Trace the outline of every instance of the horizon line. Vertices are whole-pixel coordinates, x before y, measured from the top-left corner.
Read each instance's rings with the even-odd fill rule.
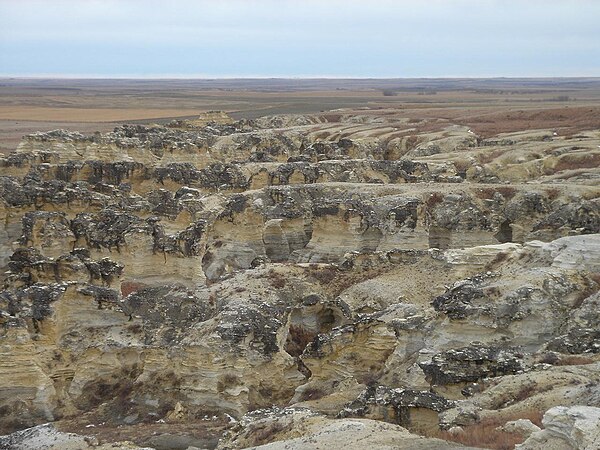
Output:
[[[406,77],[396,76],[340,76],[324,75],[314,76],[292,75],[273,75],[265,76],[253,75],[245,76],[241,75],[231,76],[189,75],[191,76],[175,75],[160,76],[126,75],[122,76],[116,75],[99,75],[65,74],[23,75],[16,75],[0,74],[0,80],[11,79],[33,80],[46,79],[111,80],[471,80],[490,79],[494,80],[499,79],[600,79],[600,75],[576,75],[562,76],[540,75],[518,75],[513,76],[497,75],[467,76],[454,75],[442,76],[410,76]]]

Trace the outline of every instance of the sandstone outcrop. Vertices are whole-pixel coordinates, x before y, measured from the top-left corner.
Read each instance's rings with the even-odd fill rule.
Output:
[[[140,447],[130,442],[117,442],[109,444],[100,444],[96,439],[86,436],[79,435],[72,433],[66,433],[58,431],[51,424],[44,424],[25,430],[16,432],[7,436],[0,437],[0,449],[23,450],[37,449],[44,450],[86,450],[90,449],[105,450],[111,449],[120,450],[151,450]]]
[[[600,446],[600,408],[582,406],[564,407],[559,406],[551,409],[546,412],[543,419],[544,430],[536,431],[521,445],[517,446],[518,449],[524,450],[541,448],[554,449],[574,449],[591,450]]]
[[[459,125],[410,135],[413,126],[400,118],[366,112],[329,116],[281,116],[234,122],[216,112],[197,122],[173,122],[166,126],[121,125],[111,133],[87,135],[59,130],[27,136],[16,152],[0,159],[0,267],[3,272],[0,310],[0,435],[51,422],[65,432],[72,426],[78,436],[60,434],[61,442],[82,442],[81,427],[92,435],[97,427],[181,426],[216,417],[210,446],[229,428],[219,448],[304,448],[375,445],[390,449],[399,442],[410,448],[459,448],[436,437],[469,443],[466,438],[477,425],[526,438],[522,421],[549,409],[542,431],[532,433],[523,447],[557,435],[569,445],[593,445],[570,411],[591,411],[600,406],[600,292],[600,191],[595,153],[596,135],[582,134],[574,146],[567,137],[544,139],[545,131],[512,134],[484,141]],[[0,439],[25,441],[55,432],[46,426]]]
[[[380,449],[390,449],[401,448],[442,450],[451,449],[466,449],[470,448],[435,439],[427,438],[412,434],[402,427],[382,422],[365,419],[344,419],[332,420],[308,411],[284,409],[280,411],[276,410],[261,411],[260,413],[244,417],[239,425],[219,445],[219,450],[248,448],[259,449],[318,449],[326,447],[337,448],[360,449],[367,445]]]

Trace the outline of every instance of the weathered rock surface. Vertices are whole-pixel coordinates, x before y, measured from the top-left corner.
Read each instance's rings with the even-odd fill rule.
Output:
[[[57,130],[25,137],[17,152],[0,159],[0,266],[3,275],[0,298],[0,433],[4,434],[52,421],[67,427],[77,422],[135,429],[134,435],[164,422],[175,427],[214,417],[225,424],[208,441],[212,447],[231,419],[242,421],[219,446],[281,448],[393,446],[398,442],[410,448],[457,448],[455,444],[414,435],[418,433],[466,442],[477,425],[524,439],[531,430],[521,421],[552,408],[600,408],[600,193],[595,134],[545,139],[545,130],[481,139],[456,124],[439,131],[413,132],[415,125],[376,111],[332,116],[282,116],[235,122],[217,112],[196,121],[176,121],[166,126],[120,125],[112,133],[88,135]],[[560,439],[572,445],[587,445],[574,418],[562,413],[528,439],[569,428]],[[0,439],[32,439],[56,432],[45,426]],[[105,444],[58,433],[59,443],[92,446]],[[135,438],[158,448],[170,439],[164,431],[154,440]]]
[[[518,449],[524,450],[544,448],[551,450],[558,449],[571,449],[592,450],[600,447],[600,408],[583,406],[565,407],[558,406],[547,411],[544,415],[543,422],[544,430],[535,432],[521,445],[517,446]]]
[[[140,447],[130,442],[117,442],[109,444],[99,444],[96,439],[86,436],[79,435],[72,433],[66,433],[58,431],[50,424],[45,424],[21,431],[19,431],[7,436],[0,436],[0,449],[7,450],[30,450],[34,449],[43,450],[86,450],[90,449],[105,450],[111,449],[120,450],[152,450],[152,449]]]
[[[381,449],[394,449],[401,448],[443,450],[448,449],[464,449],[471,448],[436,439],[426,438],[411,433],[404,428],[383,422],[365,419],[344,419],[332,420],[305,410],[284,409],[280,411],[260,411],[255,414],[244,417],[241,422],[219,445],[219,450],[248,448],[257,449],[306,449],[335,448],[362,449],[366,445]]]

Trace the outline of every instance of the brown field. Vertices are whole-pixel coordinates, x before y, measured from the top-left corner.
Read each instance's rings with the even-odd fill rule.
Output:
[[[21,107],[17,108],[8,106],[10,107],[0,107],[0,120],[31,121],[45,122],[50,118],[55,121],[68,123],[73,122],[85,122],[89,123],[100,122],[116,122],[132,120],[144,120],[167,117],[175,117],[181,115],[181,110],[173,109],[114,108],[103,108],[89,109],[85,108],[59,107],[48,108],[42,107]],[[192,115],[201,113],[202,109],[187,111]]]
[[[386,80],[298,79],[180,80],[13,79],[0,79],[0,152],[14,151],[23,135],[36,131],[46,131],[58,128],[87,132],[106,131],[121,123],[163,123],[176,118],[190,118],[209,110],[224,110],[236,118],[253,118],[265,115],[292,113],[314,113],[342,108],[348,109],[367,108],[384,109],[393,114],[413,119],[438,119],[437,123],[426,122],[428,129],[441,128],[445,121],[467,125],[484,138],[506,132],[540,128],[556,128],[567,134],[600,127],[600,78],[554,79],[392,79]]]

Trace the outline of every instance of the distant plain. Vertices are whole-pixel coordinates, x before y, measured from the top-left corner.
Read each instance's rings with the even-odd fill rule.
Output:
[[[600,127],[600,78],[486,79],[190,79],[78,79],[0,78],[0,152],[6,153],[15,150],[23,135],[60,128],[87,133],[108,131],[121,123],[164,123],[177,118],[192,118],[208,110],[224,110],[237,119],[277,114],[306,114],[341,109],[353,110],[365,108],[385,109],[410,119],[428,118],[447,119],[470,126],[479,134],[489,136],[504,132],[543,127],[555,127],[569,132]]]

